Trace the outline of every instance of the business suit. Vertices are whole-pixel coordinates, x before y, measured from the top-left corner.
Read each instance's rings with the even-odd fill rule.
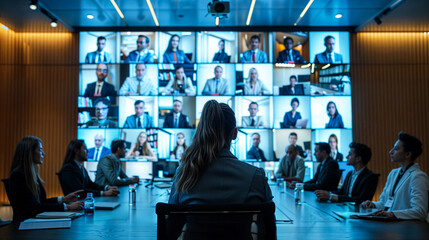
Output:
[[[305,63],[305,62],[299,51],[294,49],[291,49],[292,53],[292,59],[290,58],[290,54],[286,51],[288,50],[284,50],[280,52],[279,51],[279,55],[276,61],[276,63],[287,63],[292,61],[293,62],[296,64],[298,64]]]
[[[316,64],[325,64],[330,63],[328,58],[327,53],[326,51],[318,54],[316,54],[314,62]],[[334,59],[331,63],[334,64],[342,64],[343,62],[343,58],[341,54],[335,53],[334,54]]]
[[[426,221],[428,213],[428,203],[429,179],[426,173],[422,171],[417,163],[414,163],[404,174],[398,183],[394,193],[392,206],[386,211],[391,211],[397,219],[402,219]],[[393,187],[399,175],[401,168],[391,170],[382,193],[379,198],[380,201],[374,203],[377,209],[384,209],[387,201],[392,194]]]
[[[298,155],[289,166],[290,158],[286,155],[284,155],[280,161],[276,174],[280,174],[283,177],[296,177],[300,183],[301,182],[302,182],[304,178],[305,174],[305,166],[304,159],[300,156]]]
[[[243,116],[242,119],[242,127],[251,128],[261,128],[265,127],[262,125],[264,125],[262,116],[257,116],[253,117],[255,121],[254,122],[254,126],[251,126],[252,120],[251,116]]]
[[[326,125],[325,123],[325,128],[344,128],[344,123],[342,119],[342,116],[340,114],[336,114],[338,115],[333,118],[332,119],[330,116],[329,121]]]
[[[265,52],[258,49],[255,54],[255,63],[266,63],[268,62],[267,58],[267,54]],[[247,51],[242,53],[241,60],[242,63],[253,63],[252,59],[253,51],[254,50],[249,50]]]
[[[352,180],[353,171],[350,171],[347,175],[343,183],[342,188],[338,191],[333,192],[338,195],[338,202],[355,202],[357,205],[367,200],[371,200],[376,190],[378,182],[379,175],[374,173],[365,167],[355,180],[353,186],[349,186]],[[352,187],[351,197],[348,196],[350,187]]]
[[[168,52],[164,52],[163,57],[163,63],[191,63],[191,62],[186,55],[183,50],[178,50],[175,52],[174,51]],[[175,61],[174,56],[174,52],[175,54],[176,52],[176,57],[177,61]]]
[[[63,165],[59,173],[59,178],[60,182],[64,195],[68,195],[70,193],[83,189],[85,193],[80,196],[87,196],[87,193],[93,193],[93,196],[100,196],[102,191],[105,189],[105,186],[102,186],[95,183],[90,179],[87,171],[83,165],[82,170],[74,160],[70,162]]]
[[[103,146],[102,148],[101,146],[101,152],[100,150],[98,159],[100,159],[106,155],[111,154],[111,150],[110,149]],[[88,151],[87,158],[89,159],[93,159],[95,158],[96,148],[95,146],[94,148],[92,148],[88,149]]]
[[[102,61],[96,61],[98,52],[96,51],[87,53],[85,59],[85,63],[88,64],[102,63],[106,63],[107,64],[112,63],[112,59],[111,55],[107,52],[104,52],[103,54]]]
[[[137,61],[138,58],[140,54],[137,50],[133,50],[135,51],[130,52],[126,59],[125,59],[124,63],[154,63],[154,59],[153,55],[150,51],[146,51],[140,58],[138,62]]]
[[[230,56],[226,53],[223,51],[221,52],[217,52],[214,56],[212,62],[219,63],[229,63],[230,61]]]
[[[101,91],[101,95],[100,97],[112,96],[116,96],[117,94],[114,86],[111,84],[105,81],[103,84]],[[96,88],[96,83],[98,82],[95,82],[87,84],[87,87],[84,94],[84,97],[94,97],[95,92]]]
[[[331,157],[338,162],[344,161],[343,160],[344,158],[342,153],[341,155],[341,153],[337,151],[335,158],[332,156]]]
[[[95,183],[102,186],[108,185],[115,186],[124,186],[128,185],[132,183],[132,179],[127,176],[122,168],[121,164],[114,154],[110,154],[101,158],[97,166],[97,169]]]
[[[304,86],[301,84],[296,84],[294,87],[294,93],[292,90],[292,86],[290,85],[285,85],[280,88],[279,89],[279,95],[304,95]]]
[[[38,200],[33,194],[28,187],[26,183],[24,170],[19,169],[12,172],[8,180],[9,192],[8,196],[13,209],[13,222],[19,222],[29,218],[34,218],[37,214],[48,211],[64,211],[64,204],[58,202],[58,198],[51,198],[47,199],[45,190],[41,181],[38,179],[39,196]]]
[[[319,190],[323,190],[332,191],[337,190],[338,185],[341,175],[338,163],[329,156],[324,162],[320,163],[314,176],[310,181],[305,182],[304,186],[304,190],[312,190],[310,191]]]
[[[123,128],[138,128],[137,125],[137,118],[139,118],[135,115],[132,115],[127,117],[125,122]],[[145,113],[143,115],[142,126],[139,128],[150,128],[154,127],[152,117]]]
[[[263,161],[267,161],[267,160],[264,155],[264,153],[262,149],[257,149],[256,147],[252,146],[248,152],[246,158],[249,159],[255,159]]]
[[[250,79],[248,79],[244,85],[244,95],[266,95],[271,94],[270,90],[268,89],[262,81],[258,79],[256,82],[256,85],[255,83],[254,88],[252,88]]]
[[[296,112],[294,117],[292,117],[292,111],[288,111],[290,112],[286,112],[284,116],[283,123],[281,124],[281,128],[286,128],[295,127],[298,119],[302,119],[300,112]]]
[[[163,128],[174,128],[174,117],[175,119],[174,113],[170,113],[166,114],[163,126]],[[189,121],[188,117],[186,115],[182,114],[181,113],[179,117],[178,128],[190,128]]]

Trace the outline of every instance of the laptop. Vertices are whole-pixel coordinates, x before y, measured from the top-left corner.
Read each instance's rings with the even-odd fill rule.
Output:
[[[298,128],[301,128],[305,129],[307,125],[308,121],[308,119],[298,119],[295,126]]]
[[[96,202],[95,205],[95,209],[98,210],[112,210],[116,208],[121,204],[117,202]]]

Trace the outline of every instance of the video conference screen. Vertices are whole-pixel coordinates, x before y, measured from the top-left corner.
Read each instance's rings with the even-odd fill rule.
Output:
[[[300,155],[309,161],[314,161],[314,142],[329,142],[331,147],[344,156],[340,161],[345,161],[349,150],[348,145],[352,140],[352,110],[349,41],[349,32],[203,32],[80,32],[79,60],[80,66],[78,108],[78,138],[84,139],[89,149],[88,158],[96,161],[110,153],[110,144],[115,139],[124,139],[127,147],[126,159],[172,159],[179,160],[183,152],[191,143],[205,103],[212,99],[228,104],[234,110],[239,130],[237,139],[232,142],[231,151],[239,160],[260,161],[274,161],[282,158],[288,145],[293,144],[301,147]]]

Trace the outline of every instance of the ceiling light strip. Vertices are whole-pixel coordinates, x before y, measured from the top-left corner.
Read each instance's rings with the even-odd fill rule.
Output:
[[[315,0],[309,0],[309,1],[304,9],[300,15],[300,16],[294,24],[295,27],[304,16],[314,1]]]
[[[120,9],[116,3],[115,0],[110,0],[110,1],[114,7],[121,18],[124,19],[124,16]]]
[[[216,26],[219,26],[219,17],[217,17],[216,16],[215,21]]]
[[[154,21],[157,27],[158,26],[159,28],[159,23],[158,21],[152,5],[150,0],[146,0],[147,3],[149,8]]]
[[[248,15],[246,23],[247,26],[248,24],[249,26],[250,22],[253,12],[256,0],[252,0]]]

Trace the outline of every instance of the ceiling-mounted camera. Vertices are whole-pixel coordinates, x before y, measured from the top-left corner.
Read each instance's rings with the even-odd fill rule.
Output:
[[[212,2],[208,3],[208,13],[216,17],[227,17],[228,13],[230,13],[230,2],[226,1],[214,0]]]

